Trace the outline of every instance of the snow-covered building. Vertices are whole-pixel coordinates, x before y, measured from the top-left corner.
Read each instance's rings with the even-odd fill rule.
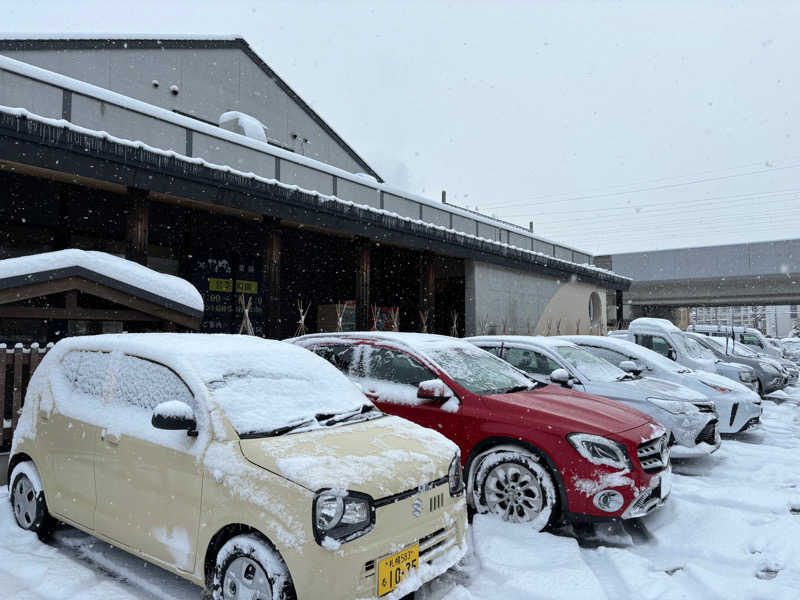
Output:
[[[0,258],[71,248],[106,251],[190,280],[201,292],[205,303],[203,331],[236,331],[242,321],[242,297],[252,299],[250,314],[256,332],[279,338],[294,334],[302,306],[308,331],[317,331],[339,304],[356,307],[352,327],[369,328],[375,315],[396,314],[402,330],[428,329],[436,332],[587,333],[605,329],[606,291],[627,289],[631,280],[595,266],[590,255],[542,238],[525,229],[453,205],[424,198],[390,186],[239,37],[134,36],[109,38],[36,36],[0,39]]]

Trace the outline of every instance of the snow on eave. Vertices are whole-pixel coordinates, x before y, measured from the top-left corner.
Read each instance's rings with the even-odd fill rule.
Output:
[[[59,279],[66,276],[67,270],[78,268],[143,291],[155,297],[169,301],[175,305],[174,310],[191,313],[195,316],[201,316],[204,309],[203,299],[197,289],[189,282],[178,277],[158,272],[137,263],[104,252],[67,249],[0,260],[0,287],[18,286],[37,279],[40,274],[48,280]]]
[[[67,32],[45,33],[24,33],[0,32],[0,40],[65,40],[103,40],[107,41],[124,40],[189,40],[208,41],[212,40],[227,41],[244,40],[244,36],[240,34],[165,34],[143,33],[75,33]]]
[[[544,258],[555,268],[559,268],[581,275],[574,269],[581,268],[597,275],[607,275],[615,278],[619,281],[632,281],[632,279],[588,263],[580,264],[542,253],[456,230],[402,215],[383,209],[357,203],[297,186],[284,183],[278,180],[264,177],[250,172],[243,172],[226,165],[211,164],[199,157],[189,157],[173,151],[153,147],[139,141],[133,141],[115,137],[106,132],[88,129],[60,119],[54,119],[33,114],[25,109],[0,106],[0,112],[23,117],[56,127],[65,128],[75,132],[107,140],[112,142],[137,148],[186,162],[225,172],[264,183],[317,196],[320,200],[334,202],[347,206],[354,206],[378,214],[386,215],[407,222],[424,226],[429,229],[441,231],[490,244],[499,248],[513,249],[529,255]],[[240,139],[250,140],[232,132],[230,135]],[[0,56],[0,67],[5,57]],[[254,141],[254,145],[267,145]],[[217,130],[223,133],[230,133],[223,130]],[[348,174],[350,180],[355,176]],[[208,125],[210,129],[218,129]]]

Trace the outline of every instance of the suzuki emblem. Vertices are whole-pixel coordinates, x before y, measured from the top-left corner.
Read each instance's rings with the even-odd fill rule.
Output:
[[[414,517],[420,517],[423,511],[423,502],[419,497],[414,500],[412,509],[412,513]]]

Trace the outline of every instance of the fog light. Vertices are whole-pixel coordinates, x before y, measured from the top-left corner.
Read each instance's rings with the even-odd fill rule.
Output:
[[[598,493],[593,497],[593,502],[596,507],[606,512],[616,512],[622,508],[624,501],[623,497],[619,492],[612,490],[606,490]]]

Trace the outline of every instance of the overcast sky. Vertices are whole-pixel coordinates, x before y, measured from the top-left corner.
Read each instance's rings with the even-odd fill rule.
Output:
[[[169,1],[84,2],[0,0],[3,30],[15,32],[201,33],[242,34],[258,54],[390,183],[437,199],[445,188],[450,200],[526,226],[531,219],[540,234],[597,253],[800,237],[800,70],[800,2],[644,2],[343,2]]]

